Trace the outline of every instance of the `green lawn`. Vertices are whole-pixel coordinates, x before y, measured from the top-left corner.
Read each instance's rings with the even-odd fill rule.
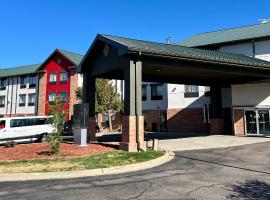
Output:
[[[6,162],[0,162],[0,173],[8,173],[31,172],[40,172],[59,171],[78,170],[89,169],[104,168],[142,162],[154,159],[161,156],[166,153],[163,151],[149,151],[134,153],[130,153],[121,151],[117,151],[113,152],[100,154],[86,157],[74,158],[67,158],[45,159],[41,159],[29,160]]]

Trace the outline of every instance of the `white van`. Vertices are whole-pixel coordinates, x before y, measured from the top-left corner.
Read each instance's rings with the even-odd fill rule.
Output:
[[[19,142],[34,141],[41,140],[43,136],[44,133],[52,133],[54,130],[53,126],[50,123],[50,117],[46,116],[34,116],[32,117],[18,117],[4,118],[0,118],[0,144],[9,141]]]

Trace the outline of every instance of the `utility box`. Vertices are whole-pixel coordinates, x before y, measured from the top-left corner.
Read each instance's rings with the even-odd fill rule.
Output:
[[[89,104],[75,104],[74,107],[73,121],[74,125],[73,129],[74,143],[79,145],[82,146],[87,146],[87,136],[88,118]]]

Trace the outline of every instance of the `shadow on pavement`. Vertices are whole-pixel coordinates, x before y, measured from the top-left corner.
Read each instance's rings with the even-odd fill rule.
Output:
[[[145,134],[145,138],[146,142],[148,140],[157,139],[161,140],[176,139],[192,137],[196,137],[209,136],[209,134],[207,133],[180,133],[162,132],[146,132]],[[98,142],[121,142],[121,139],[122,135],[121,134],[109,133],[101,136],[97,137]]]
[[[254,180],[248,180],[243,183],[232,185],[230,191],[233,193],[226,197],[229,199],[246,199],[251,200],[255,199],[268,200],[270,199],[270,185],[267,183],[262,181]]]

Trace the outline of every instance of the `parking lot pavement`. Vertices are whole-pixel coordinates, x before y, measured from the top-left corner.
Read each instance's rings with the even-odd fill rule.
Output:
[[[0,199],[63,199],[67,200],[80,199],[208,199],[270,199],[270,161],[269,157],[270,153],[270,141],[260,143],[215,149],[196,150],[175,152],[176,156],[172,161],[161,166],[147,170],[123,174],[106,176],[78,178],[65,180],[29,181],[13,182],[4,182],[0,183]]]

